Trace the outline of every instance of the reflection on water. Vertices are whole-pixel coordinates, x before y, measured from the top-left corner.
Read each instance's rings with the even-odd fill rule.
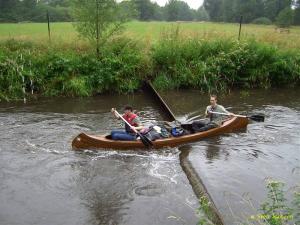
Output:
[[[186,176],[181,167],[179,157],[180,151],[185,152],[193,167],[207,188],[227,224],[233,224],[254,213],[266,196],[265,181],[268,176],[285,182],[287,191],[299,183],[300,178],[299,159],[300,139],[300,103],[298,90],[287,90],[263,91],[252,91],[247,95],[241,95],[237,91],[220,97],[219,102],[235,113],[245,114],[265,113],[266,123],[251,123],[245,131],[223,135],[172,149],[165,149],[160,152],[131,151],[127,152],[109,151],[96,151],[72,152],[71,141],[79,132],[98,133],[106,133],[113,129],[123,127],[122,122],[111,119],[110,108],[117,107],[120,111],[125,104],[130,103],[139,111],[143,121],[147,124],[163,119],[156,105],[141,94],[126,96],[101,96],[83,99],[44,99],[26,104],[20,103],[0,103],[1,142],[0,149],[0,216],[1,224],[117,224],[196,224],[199,219],[196,213],[198,202]],[[178,118],[187,118],[204,111],[208,101],[208,95],[201,95],[196,91],[180,91],[162,94],[168,104]]]

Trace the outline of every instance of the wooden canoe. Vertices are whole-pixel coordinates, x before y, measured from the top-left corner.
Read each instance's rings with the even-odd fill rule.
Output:
[[[198,141],[205,138],[217,135],[234,131],[246,127],[248,123],[248,118],[234,117],[227,121],[220,127],[216,128],[203,132],[191,134],[179,137],[174,137],[156,140],[157,141],[153,141],[153,148],[157,149],[165,147],[173,147],[181,145],[186,143]],[[101,136],[94,135],[90,135],[82,133],[75,137],[72,143],[72,147],[74,150],[91,149],[119,149],[117,150],[139,149],[146,148],[140,140],[134,141],[116,141],[106,138],[106,135],[99,135]]]

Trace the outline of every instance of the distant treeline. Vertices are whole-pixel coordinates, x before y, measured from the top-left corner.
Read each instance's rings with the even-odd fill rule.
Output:
[[[204,0],[203,6],[207,11],[210,17],[211,21],[218,22],[239,22],[241,14],[243,17],[243,21],[246,23],[254,23],[258,20],[264,21],[268,21],[272,23],[277,21],[281,19],[291,20],[295,24],[300,25],[300,0],[236,0]]]
[[[119,5],[124,11],[132,11],[131,16],[134,19],[145,21],[155,20],[160,21],[203,21],[226,22],[239,22],[242,14],[244,23],[256,23],[267,24],[274,23],[278,21],[283,21],[291,24],[300,25],[300,0],[211,0],[204,0],[204,4],[196,10],[190,8],[187,3],[179,0],[169,0],[166,5],[162,7],[148,0],[130,0],[122,1]],[[72,21],[71,10],[72,0],[0,0],[0,22],[21,22],[25,21],[42,22],[46,22],[46,13],[48,10],[52,21]],[[98,0],[102,3],[113,0]]]
[[[51,16],[51,20],[55,22],[62,21],[71,21],[70,10],[70,4],[69,0],[39,0],[41,1],[33,0],[0,0],[0,22],[46,22],[46,16],[47,10]]]

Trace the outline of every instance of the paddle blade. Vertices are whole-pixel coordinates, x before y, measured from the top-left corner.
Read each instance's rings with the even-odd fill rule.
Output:
[[[152,141],[145,136],[139,133],[138,134],[138,135],[140,138],[142,142],[145,146],[145,147],[149,148],[153,146],[153,145]]]
[[[250,119],[257,122],[264,122],[265,120],[265,116],[261,115],[253,115],[249,116]]]

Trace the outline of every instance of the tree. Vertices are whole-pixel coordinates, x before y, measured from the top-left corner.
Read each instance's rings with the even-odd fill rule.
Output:
[[[255,18],[258,18],[265,17],[265,13],[264,8],[265,3],[263,2],[266,0],[256,0],[255,9]]]
[[[248,1],[242,0],[223,0],[222,11],[222,20],[226,22],[239,22],[240,18],[240,16],[243,16],[243,20],[246,24],[252,21],[257,18],[265,16],[264,15],[264,0],[246,0]]]
[[[222,21],[223,19],[223,0],[204,0],[204,2],[203,4],[205,9],[208,13],[212,21]]]
[[[43,0],[45,1],[51,6],[55,7],[58,6],[66,7],[70,6],[70,1],[68,0]]]
[[[0,0],[0,22],[17,22],[19,21],[19,17],[18,12],[20,6],[20,2],[17,0]]]
[[[164,8],[159,6],[157,3],[154,3],[154,12],[153,19],[156,20],[160,20],[160,21],[165,19],[164,10]]]
[[[234,0],[223,0],[222,15],[222,20],[226,22],[236,22],[236,16],[237,18],[236,11],[235,13],[237,7],[236,6],[237,2]]]
[[[167,21],[176,21],[178,18],[178,9],[177,0],[169,0],[169,1],[165,6],[166,17]]]
[[[294,17],[293,11],[290,7],[286,7],[286,8],[282,10],[279,14],[276,19],[276,25],[279,27],[288,27],[292,25],[293,23],[293,18],[294,20],[293,15]]]
[[[127,15],[124,15],[117,4],[115,0],[71,0],[72,8],[72,14],[75,21],[75,27],[80,34],[91,41],[91,43],[95,44],[97,48],[97,54],[99,57],[99,49],[100,43],[104,44],[110,37],[117,33],[121,31],[123,27],[123,23],[127,21],[128,19]]]
[[[36,7],[37,1],[35,0],[23,0],[23,6],[28,9],[32,9]]]
[[[300,25],[300,0],[296,0],[294,4],[295,8],[294,15],[294,24],[296,25]]]
[[[193,11],[192,11],[187,3],[182,1],[177,1],[178,7],[178,19],[176,20],[185,21],[192,21],[194,18]]]
[[[119,3],[120,11],[121,14],[123,15],[127,15],[128,19],[137,19],[139,14],[139,13],[134,2],[132,1],[123,1]]]
[[[177,0],[169,0],[165,7],[166,13],[166,19],[169,21],[190,21],[194,19],[193,12],[190,8],[188,4],[185,2]]]
[[[134,2],[136,6],[137,10],[139,13],[138,19],[141,20],[145,21],[153,19],[154,17],[155,10],[154,5],[150,0],[134,0]]]
[[[235,15],[233,16],[234,20],[234,22],[238,22],[241,15],[242,17],[243,15],[243,20],[245,23],[249,23],[255,19],[255,18],[262,17],[263,15],[263,5],[262,1],[258,0],[246,0],[248,1],[242,0],[235,0],[235,4],[234,5],[235,7],[233,11]]]
[[[290,0],[265,0],[265,10],[264,8],[265,13],[265,17],[267,17],[273,21],[275,21],[276,18],[280,12],[284,9],[288,7],[291,7],[292,1]]]
[[[18,0],[0,0],[0,9],[1,11],[5,11],[13,8],[16,7],[19,2]]]
[[[198,21],[209,21],[209,16],[207,12],[203,6],[202,6],[200,7],[199,7],[195,14],[195,19]]]

